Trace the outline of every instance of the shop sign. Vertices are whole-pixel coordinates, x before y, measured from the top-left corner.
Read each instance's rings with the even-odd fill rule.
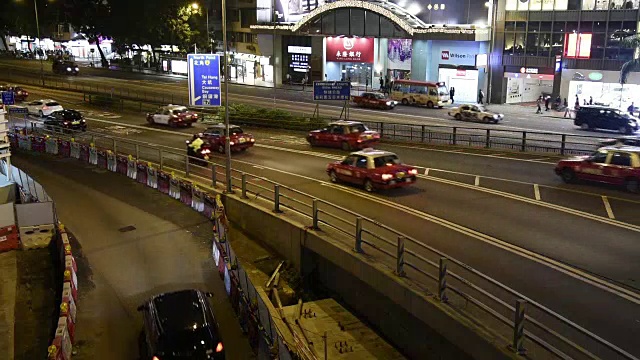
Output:
[[[331,62],[345,62],[368,63],[373,63],[374,59],[374,38],[366,38],[328,37],[326,40],[326,61]]]
[[[289,67],[293,69],[294,72],[306,72],[310,69],[309,60],[309,55],[302,54],[298,54],[294,53],[295,54],[289,54]]]
[[[520,73],[527,74],[537,74],[539,73],[539,69],[537,68],[529,68],[523,67],[520,69]]]
[[[314,101],[323,100],[349,100],[351,96],[351,83],[347,81],[314,81]]]
[[[288,53],[293,54],[308,54],[308,55],[312,54],[312,49],[311,47],[295,46],[288,46]]]
[[[466,70],[462,69],[458,69],[456,73],[457,76],[461,77],[465,77],[466,75]]]
[[[588,74],[588,76],[589,80],[594,81],[598,81],[602,80],[603,76],[603,74],[599,72],[592,72]]]

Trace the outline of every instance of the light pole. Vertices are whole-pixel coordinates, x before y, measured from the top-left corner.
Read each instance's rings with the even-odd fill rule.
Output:
[[[222,25],[224,49],[224,82],[225,104],[225,123],[226,141],[225,145],[226,161],[226,177],[227,193],[232,193],[231,162],[230,133],[229,112],[228,99],[229,101],[228,92],[228,76],[229,72],[228,63],[228,45],[227,41],[226,0],[222,0]]]
[[[39,46],[41,46],[40,33],[39,24],[39,20],[37,4],[37,0],[34,0],[34,8],[36,24],[38,43]],[[44,85],[44,75],[43,60],[41,55],[40,57],[39,55],[40,63],[40,75],[42,83],[43,87]],[[22,1],[18,0],[17,2],[21,2]],[[44,54],[44,50],[42,54],[43,56]],[[35,45],[35,40],[34,43]]]
[[[206,29],[208,42],[210,49],[210,53],[213,53],[212,43],[211,42],[209,26],[208,14],[209,10],[208,6],[205,5],[204,8],[206,16]],[[191,5],[193,9],[197,10],[199,8],[199,4],[198,3],[194,3]]]

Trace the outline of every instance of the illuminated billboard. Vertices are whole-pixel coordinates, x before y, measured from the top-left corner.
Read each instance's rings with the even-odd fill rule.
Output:
[[[592,33],[571,33],[565,35],[565,49],[564,56],[567,58],[573,58],[586,59],[590,58],[590,54],[592,37]]]
[[[428,24],[464,24],[487,25],[489,10],[484,0],[433,0],[428,3],[415,1],[409,3],[405,0],[389,0],[389,2],[395,4],[407,12]],[[350,0],[256,0],[257,8],[257,24],[270,24],[274,23],[291,24],[298,22],[306,15],[315,9],[326,4],[342,1],[352,1]],[[372,4],[380,3],[380,1],[369,0]]]

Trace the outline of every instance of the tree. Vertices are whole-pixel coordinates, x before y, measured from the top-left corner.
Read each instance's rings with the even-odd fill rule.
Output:
[[[37,38],[37,30],[34,4],[34,0],[12,0],[3,5],[0,14],[0,35],[5,49],[9,49],[6,40],[6,36],[12,35],[17,36],[26,35],[33,38]],[[58,4],[50,4],[41,0],[37,0],[41,35],[45,35],[45,30],[56,24],[57,18]]]
[[[94,42],[97,46],[101,59],[101,63],[103,67],[108,67],[108,62],[100,45],[101,38],[109,37],[113,25],[111,13],[111,7],[106,0],[63,0],[63,9],[66,18],[73,27],[80,33],[85,34],[90,42]]]
[[[631,72],[638,71],[640,70],[640,59],[635,56],[635,53],[638,53],[640,50],[640,35],[636,35],[622,39],[621,44],[622,47],[635,49],[635,51],[633,59],[626,62],[621,66],[620,73],[620,77],[619,81],[621,85],[626,84],[629,76]]]

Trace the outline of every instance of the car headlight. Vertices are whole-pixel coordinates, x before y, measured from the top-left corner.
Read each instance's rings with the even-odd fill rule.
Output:
[[[79,71],[79,68],[77,67],[76,66],[75,71]]]
[[[67,71],[71,71],[72,70],[71,67],[67,67],[66,69]]]
[[[499,115],[495,114],[493,116],[494,119],[498,119],[499,117]]]
[[[389,174],[382,174],[381,176],[382,180],[383,180],[387,181],[392,179],[393,177],[393,175]]]
[[[229,144],[232,146],[235,145],[235,144],[232,140]]]
[[[387,107],[388,106],[391,106],[392,102],[390,101],[386,102]]]

